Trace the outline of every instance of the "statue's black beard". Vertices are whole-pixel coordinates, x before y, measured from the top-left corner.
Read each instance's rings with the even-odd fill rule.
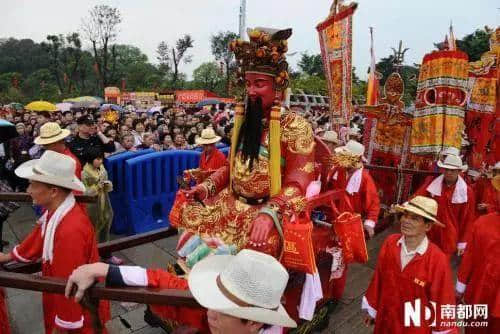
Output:
[[[260,97],[253,101],[248,100],[245,113],[245,118],[242,124],[237,142],[237,149],[242,145],[242,156],[245,162],[249,158],[249,167],[252,171],[254,159],[258,159],[263,126],[262,123],[262,119],[264,114],[262,106],[262,100]]]

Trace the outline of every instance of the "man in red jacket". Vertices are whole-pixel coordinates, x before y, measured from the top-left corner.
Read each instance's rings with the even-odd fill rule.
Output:
[[[415,195],[427,196],[437,200],[439,207],[438,218],[446,227],[442,229],[434,228],[429,232],[429,239],[439,246],[449,258],[458,250],[458,255],[461,256],[466,246],[466,236],[475,218],[475,197],[472,189],[459,174],[467,167],[463,165],[460,157],[453,155],[448,155],[443,162],[438,161],[437,165],[442,169],[443,174],[438,177],[428,181],[417,191]]]
[[[480,316],[468,319],[470,321],[487,321],[489,326],[481,327],[466,327],[466,334],[479,334],[500,333],[500,213],[498,209],[500,202],[500,174],[492,179],[492,184],[495,190],[496,211],[479,217],[474,223],[473,231],[462,261],[458,271],[456,289],[458,300],[464,300],[466,304],[476,308],[478,304],[483,305],[487,305],[487,311]]]
[[[444,319],[441,310],[442,306],[455,306],[451,269],[446,256],[437,246],[428,240],[426,233],[432,229],[445,227],[436,218],[438,210],[438,203],[429,197],[417,196],[408,202],[394,208],[401,213],[401,234],[395,234],[388,237],[385,241],[379,253],[374,275],[365,295],[362,300],[362,309],[368,313],[364,323],[368,325],[375,324],[374,334],[383,333],[400,334],[435,333],[446,334],[457,333],[452,322],[456,319]],[[434,317],[428,318],[423,311],[427,307],[435,303],[435,310]],[[420,317],[410,317],[411,310],[420,313]]]
[[[496,201],[496,191],[493,186],[490,180],[485,180],[489,182],[487,182],[482,190],[478,195],[478,210],[481,214],[488,213],[494,213],[499,209],[498,205],[499,205]],[[498,175],[500,175],[500,161],[493,166],[492,171],[492,176],[493,178]]]
[[[365,148],[363,145],[351,139],[346,145],[335,149],[335,159],[337,163],[341,167],[332,171],[331,176],[332,185],[334,189],[344,189],[346,207],[340,208],[340,211],[351,211],[360,214],[364,221],[364,227],[370,238],[374,235],[374,230],[380,211],[380,202],[375,183],[368,171],[364,169],[362,161]]]
[[[64,140],[70,135],[70,131],[66,129],[61,129],[58,123],[52,122],[48,122],[40,127],[40,136],[36,137],[34,141],[35,144],[43,146],[44,149],[52,151],[69,156],[71,158],[75,161],[75,174],[81,181],[81,176],[82,168],[81,164],[79,160],[70,150],[66,145]]]
[[[40,159],[31,160],[19,166],[15,171],[17,176],[30,180],[28,192],[33,199],[34,204],[43,206],[46,210],[30,234],[8,254],[0,253],[0,264],[14,260],[21,262],[32,262],[42,258],[42,276],[67,279],[73,270],[80,265],[97,262],[99,257],[93,226],[81,206],[77,205],[72,191],[84,192],[85,188],[81,181],[75,176],[75,161],[68,156],[49,150],[44,153]],[[93,334],[92,318],[89,312],[76,303],[56,294],[43,293],[44,324],[46,334],[58,334],[76,330],[83,334]],[[109,319],[109,303],[103,301],[99,308],[100,318],[103,323]]]
[[[200,157],[200,169],[206,171],[210,170],[214,171],[222,167],[226,163],[226,159],[225,155],[216,148],[215,144],[221,140],[221,137],[216,135],[214,131],[210,126],[202,131],[201,136],[195,139],[197,145],[202,145],[203,149],[202,153]]]
[[[362,161],[364,152],[364,146],[353,140],[349,140],[345,146],[337,147],[335,150],[334,160],[337,167],[332,170],[328,178],[331,182],[332,189],[340,189],[344,190],[344,201],[341,202],[340,212],[348,211],[360,214],[364,222],[364,227],[370,239],[374,234],[374,230],[380,211],[380,200],[375,183],[368,171],[364,169]],[[346,267],[341,276],[330,281],[333,287],[332,295],[336,299],[341,297],[345,288],[347,272],[348,268]]]

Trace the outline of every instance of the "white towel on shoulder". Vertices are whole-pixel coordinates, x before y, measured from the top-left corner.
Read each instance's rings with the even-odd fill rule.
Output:
[[[458,176],[458,179],[455,185],[454,191],[452,195],[452,204],[459,204],[466,203],[468,199],[467,192],[467,184],[461,176]],[[434,196],[441,196],[444,179],[444,175],[440,175],[440,176],[434,179],[429,185],[426,189],[428,192]]]
[[[42,225],[41,230],[42,238],[44,238],[43,246],[43,250],[42,257],[43,261],[48,261],[52,264],[53,257],[54,243],[55,233],[57,228],[59,224],[66,215],[74,206],[76,202],[73,194],[71,192],[56,210],[51,217],[47,223],[48,210],[45,212],[39,220]]]

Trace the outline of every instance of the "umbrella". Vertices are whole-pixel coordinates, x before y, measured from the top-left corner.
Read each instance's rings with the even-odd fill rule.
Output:
[[[113,104],[104,104],[100,107],[100,111],[103,111],[111,109],[111,110],[120,112],[121,113],[125,112],[125,109],[120,106]]]
[[[149,114],[151,114],[155,112],[161,112],[163,107],[161,106],[155,106],[151,108],[148,111]]]
[[[9,104],[8,103],[7,107],[12,108],[18,110],[22,110],[24,107],[21,103],[13,102]]]
[[[217,99],[204,99],[196,104],[196,107],[199,108],[200,108],[207,105],[213,105],[221,103],[221,101]]]
[[[102,104],[106,101],[102,98],[97,96],[92,96],[93,99],[94,97],[94,99]]]
[[[10,139],[18,136],[15,125],[3,119],[0,119],[0,143],[2,143]]]
[[[80,96],[82,97],[71,98],[63,100],[63,102],[69,102],[73,103],[72,109],[85,108],[99,108],[103,101],[102,98],[90,96]]]
[[[49,102],[45,101],[34,101],[25,106],[25,109],[28,110],[38,112],[45,111],[49,112],[53,112],[58,110],[56,106],[53,104]]]
[[[60,111],[63,112],[70,111],[73,105],[72,103],[66,102],[62,102],[64,103],[60,103],[56,104],[56,108]]]

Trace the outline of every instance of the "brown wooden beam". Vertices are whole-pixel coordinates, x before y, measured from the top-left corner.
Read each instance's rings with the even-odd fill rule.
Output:
[[[383,170],[387,171],[400,172],[404,174],[409,174],[430,175],[437,175],[441,174],[439,172],[431,171],[420,170],[408,169],[402,169],[395,167],[384,166],[372,165],[364,165],[364,168],[371,170]]]
[[[201,307],[199,305],[188,290],[178,290],[166,289],[164,290],[138,287],[112,288],[104,287],[103,283],[99,283],[88,289],[87,294],[90,298],[97,299],[112,300],[124,302],[132,302],[144,304],[154,304],[189,307]],[[11,288],[60,294],[64,294],[66,284],[65,280],[50,278],[43,278],[32,275],[0,271],[0,286]]]
[[[98,244],[99,255],[104,256],[108,255],[111,253],[145,244],[176,235],[178,231],[174,228],[168,227],[136,235],[122,238]],[[3,265],[3,268],[7,271],[17,273],[35,273],[41,271],[41,261],[37,261],[32,263],[25,263],[13,262]]]
[[[17,202],[32,202],[32,198],[31,197],[28,193],[8,192],[0,192],[0,202],[8,201]],[[79,195],[75,195],[76,202],[91,203],[96,202],[97,198],[96,196]]]

